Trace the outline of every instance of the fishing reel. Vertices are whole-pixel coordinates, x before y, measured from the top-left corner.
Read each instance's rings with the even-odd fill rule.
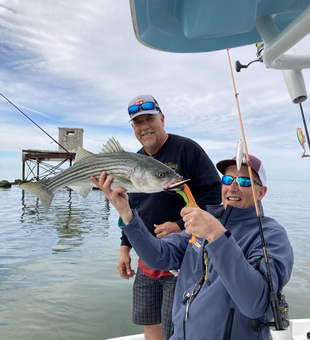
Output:
[[[277,295],[279,312],[282,323],[283,329],[285,329],[289,326],[288,315],[289,310],[289,306],[285,299],[285,295],[281,293],[280,293],[278,294]],[[276,326],[275,322],[261,323],[260,323],[255,319],[254,318],[251,322],[252,328],[255,332],[258,332],[261,327],[272,327]]]
[[[243,68],[248,68],[249,65],[255,62],[263,62],[263,57],[264,43],[261,42],[256,44],[257,50],[256,54],[257,58],[246,65],[241,64],[238,60],[236,61],[235,66],[236,71],[239,72]]]

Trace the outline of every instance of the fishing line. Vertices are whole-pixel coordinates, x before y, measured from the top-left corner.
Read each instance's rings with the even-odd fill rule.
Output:
[[[283,330],[284,328],[283,321],[280,314],[278,298],[275,292],[273,287],[273,283],[270,269],[265,241],[263,231],[261,219],[256,193],[253,184],[251,188],[253,196],[255,208],[259,229],[262,245],[266,267],[268,280],[270,291],[270,300],[275,322],[275,326],[276,330]],[[227,52],[230,68],[235,96],[240,124],[243,139],[245,150],[247,164],[251,183],[254,183],[253,175],[250,162],[245,134],[244,130],[242,117],[238,99],[238,95],[236,88],[230,56],[228,48]]]
[[[25,117],[16,112],[16,109],[10,105],[7,105],[9,111],[10,109],[10,113],[8,112],[6,113],[10,114],[12,111],[12,114],[18,116],[18,120],[19,119],[23,121],[23,123],[27,124],[31,130],[38,134],[40,137],[52,144],[54,142],[50,142],[46,135],[45,135],[29,122],[29,120]],[[9,104],[6,100],[6,103],[4,104]],[[29,133],[31,133],[30,131]]]
[[[64,147],[58,142],[42,128],[27,115],[12,102],[1,93],[0,94],[4,99],[21,113],[29,120],[35,125],[42,131],[58,145],[68,153],[71,157],[75,158],[76,157],[72,154]]]

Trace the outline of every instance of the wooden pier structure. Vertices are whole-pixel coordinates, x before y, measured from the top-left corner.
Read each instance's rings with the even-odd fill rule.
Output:
[[[66,162],[69,161],[69,165],[71,166],[76,154],[71,152],[54,151],[42,150],[31,150],[22,150],[22,180],[27,180],[30,175],[37,180],[47,177],[50,175],[56,175],[60,171],[60,167]],[[58,165],[51,165],[45,162],[58,162]],[[26,167],[28,169],[28,173],[26,176]]]
[[[48,177],[50,175],[56,175],[62,169],[60,168],[65,162],[69,161],[69,166],[71,166],[75,158],[78,147],[83,147],[83,134],[84,130],[80,128],[72,128],[58,127],[59,133],[59,150],[50,151],[48,150],[38,150],[32,149],[22,150],[22,180],[30,180],[44,178]],[[51,162],[59,164],[53,165],[46,162]],[[26,176],[26,167],[28,171]],[[33,176],[30,179],[29,176]]]

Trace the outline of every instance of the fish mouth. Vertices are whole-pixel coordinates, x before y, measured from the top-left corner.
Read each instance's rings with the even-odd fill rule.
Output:
[[[168,190],[172,190],[176,188],[179,190],[183,190],[184,187],[183,184],[189,181],[190,181],[190,179],[186,179],[184,180],[175,182],[175,183],[165,186],[163,189],[167,191]]]

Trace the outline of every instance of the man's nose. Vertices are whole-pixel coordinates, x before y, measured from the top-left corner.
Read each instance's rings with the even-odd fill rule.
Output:
[[[232,191],[236,191],[239,190],[239,186],[237,182],[237,179],[234,179],[230,186],[230,190]]]
[[[147,120],[143,120],[141,124],[141,128],[144,128],[145,130],[145,127],[149,127],[150,125],[148,121]]]

